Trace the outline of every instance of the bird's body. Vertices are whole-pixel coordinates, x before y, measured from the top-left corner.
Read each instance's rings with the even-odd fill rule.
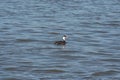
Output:
[[[63,40],[62,41],[58,41],[54,42],[54,44],[59,45],[65,45],[66,43],[66,37],[68,36],[64,35],[63,38]]]
[[[66,43],[66,41],[56,41],[55,44],[58,45],[65,45]]]

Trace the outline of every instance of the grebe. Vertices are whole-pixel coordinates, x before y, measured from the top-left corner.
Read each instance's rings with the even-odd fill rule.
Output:
[[[65,34],[63,37],[63,41],[56,41],[55,44],[58,45],[65,45],[66,44],[66,40],[67,36]]]

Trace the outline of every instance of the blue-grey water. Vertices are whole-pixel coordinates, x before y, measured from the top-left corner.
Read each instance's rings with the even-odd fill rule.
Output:
[[[0,80],[120,80],[120,0],[0,0]],[[68,35],[67,41],[67,45],[63,46],[54,45],[54,41],[61,40],[64,34]]]

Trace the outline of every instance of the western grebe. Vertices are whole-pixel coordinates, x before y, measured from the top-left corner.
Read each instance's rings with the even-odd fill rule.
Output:
[[[65,35],[64,34],[63,39],[62,41],[56,41],[55,44],[58,45],[65,45],[66,44],[66,40],[67,36]]]

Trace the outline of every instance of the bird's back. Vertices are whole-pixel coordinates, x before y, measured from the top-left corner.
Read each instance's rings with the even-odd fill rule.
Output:
[[[66,43],[66,41],[56,41],[55,44],[60,45],[65,45]]]

